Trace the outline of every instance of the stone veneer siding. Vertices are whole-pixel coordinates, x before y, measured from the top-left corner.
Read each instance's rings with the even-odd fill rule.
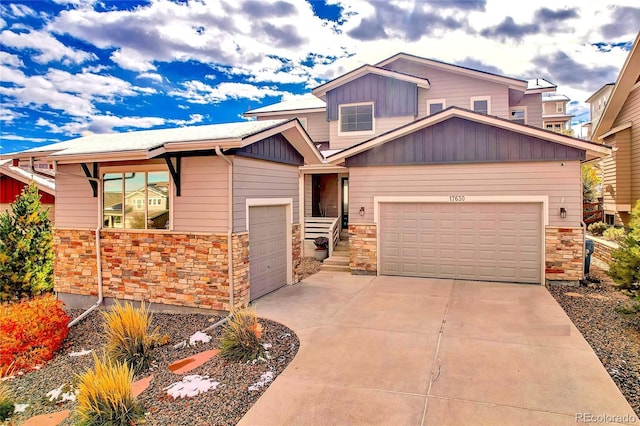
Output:
[[[350,266],[352,274],[375,275],[377,272],[377,224],[350,224],[348,228],[349,233],[350,253]]]
[[[300,282],[300,271],[299,271],[302,259],[302,249],[301,228],[301,224],[292,224],[292,260],[293,284]]]
[[[568,228],[546,227],[545,244],[545,276],[547,283],[551,282],[562,281],[572,284],[578,284],[583,277],[584,236],[582,228]]]
[[[615,242],[596,237],[587,234],[586,238],[594,242],[594,251],[592,255],[591,261],[591,265],[597,264],[600,268],[608,269],[608,266],[612,260],[611,253],[620,246]]]
[[[227,235],[170,232],[101,231],[103,292],[106,297],[226,311],[230,311],[229,296]],[[95,248],[95,232],[90,230],[76,230],[54,229],[54,272],[55,276],[54,289],[59,292],[83,295],[97,295]],[[248,248],[248,234],[233,234],[232,243],[234,263],[234,294],[236,307],[247,305],[249,296],[248,269],[249,265]]]

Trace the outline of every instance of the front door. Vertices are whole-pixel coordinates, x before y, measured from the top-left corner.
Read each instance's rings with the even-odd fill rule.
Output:
[[[349,200],[349,191],[348,178],[344,177],[341,181],[342,208],[341,227],[343,229],[348,229],[348,222]]]

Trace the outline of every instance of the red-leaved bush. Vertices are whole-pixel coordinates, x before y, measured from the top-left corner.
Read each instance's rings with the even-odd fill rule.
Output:
[[[0,305],[0,376],[17,371],[33,369],[36,365],[41,365],[52,358],[54,354],[61,346],[68,334],[68,326],[69,318],[62,308],[62,302],[58,301],[51,295],[46,295],[15,303]]]

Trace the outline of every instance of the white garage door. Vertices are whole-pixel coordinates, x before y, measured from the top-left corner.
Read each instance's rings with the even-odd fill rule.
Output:
[[[286,284],[287,280],[287,245],[286,206],[260,206],[249,208],[249,259],[250,301],[260,297]]]
[[[541,283],[541,259],[542,229],[540,204],[500,203],[493,204],[485,203],[380,203],[380,258],[381,275],[393,275],[525,283]]]

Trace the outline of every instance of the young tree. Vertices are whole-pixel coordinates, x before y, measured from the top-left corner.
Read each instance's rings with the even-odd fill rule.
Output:
[[[25,297],[29,297],[53,289],[53,246],[52,226],[46,211],[42,207],[36,184],[30,184],[24,188],[22,193],[11,206],[11,212],[0,212],[0,302]]]
[[[620,247],[612,252],[612,261],[609,267],[608,273],[616,284],[624,288],[629,288],[632,284],[640,282],[640,199],[632,209],[630,223],[630,231],[624,240],[620,243]]]
[[[602,183],[602,179],[597,168],[591,164],[583,164],[581,167],[582,178],[583,188],[583,196],[584,202],[594,202],[598,198],[600,191],[600,187]]]

